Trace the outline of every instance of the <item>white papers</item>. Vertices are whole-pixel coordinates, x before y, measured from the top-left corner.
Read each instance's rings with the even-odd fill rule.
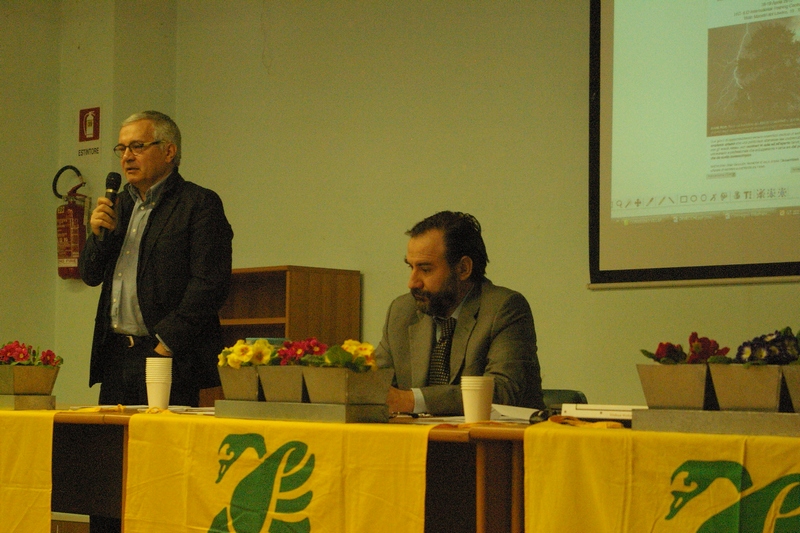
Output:
[[[536,410],[529,408],[518,407],[498,404],[492,404],[492,414],[491,419],[493,420],[507,422],[530,423],[531,416],[538,410]]]

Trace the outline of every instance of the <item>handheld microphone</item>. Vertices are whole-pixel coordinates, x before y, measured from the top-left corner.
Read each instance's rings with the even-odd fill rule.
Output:
[[[111,172],[107,175],[105,187],[105,197],[112,201],[112,205],[115,204],[117,196],[118,190],[121,184],[121,175],[115,172]],[[101,226],[98,238],[99,241],[103,241],[108,230],[107,228]]]

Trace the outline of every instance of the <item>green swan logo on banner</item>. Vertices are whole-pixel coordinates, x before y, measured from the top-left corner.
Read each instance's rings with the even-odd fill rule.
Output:
[[[725,532],[794,533],[800,531],[800,474],[789,474],[781,477],[761,488],[754,488],[750,475],[743,465],[732,461],[686,461],[673,472],[671,480],[675,485],[676,479],[682,478],[682,486],[672,491],[673,499],[666,521],[674,518],[688,502],[703,492],[713,483],[718,480],[729,480],[741,495],[738,501],[710,518],[702,524],[697,533]]]
[[[310,477],[315,465],[315,456],[308,453],[307,444],[297,441],[290,441],[278,448],[240,481],[232,493],[230,505],[219,512],[210,526],[209,533],[261,533],[269,514],[272,518],[267,530],[271,533],[309,533],[311,529],[309,518],[298,516],[311,502],[313,491],[302,492],[302,487]],[[231,434],[223,439],[218,451],[227,457],[219,460],[220,466],[216,483],[220,482],[233,463],[238,460],[244,451],[251,447],[261,459],[268,453],[263,438],[260,434]]]

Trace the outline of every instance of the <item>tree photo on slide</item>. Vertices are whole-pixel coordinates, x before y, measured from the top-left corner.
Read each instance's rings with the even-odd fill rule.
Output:
[[[782,24],[771,23],[763,25],[754,30],[749,40],[744,46],[737,62],[736,77],[739,90],[734,105],[740,119],[748,121],[772,121],[800,117],[800,42],[796,41],[794,32]]]

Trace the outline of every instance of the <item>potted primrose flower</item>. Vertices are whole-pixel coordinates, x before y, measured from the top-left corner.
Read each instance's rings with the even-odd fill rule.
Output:
[[[265,399],[269,402],[308,402],[308,394],[305,387],[304,378],[304,367],[307,363],[305,358],[320,356],[327,350],[327,345],[313,337],[300,341],[285,340],[264,365],[258,366],[258,373]]]
[[[687,354],[681,345],[662,341],[655,352],[642,349],[642,354],[660,364],[655,365],[639,364],[637,369],[648,407],[652,409],[700,409],[713,410],[718,408],[713,386],[708,371],[708,363],[720,358],[725,358],[730,348],[721,348],[717,342],[707,337],[700,337],[696,332],[692,332],[688,340],[689,350]]]
[[[260,339],[250,342],[240,339],[233,346],[225,348],[218,356],[218,369],[225,399],[230,400],[238,400],[257,401],[259,397],[259,380],[257,367],[267,364],[275,352],[275,347],[265,339]]]
[[[374,354],[374,347],[368,343],[350,339],[341,344],[330,347],[323,354],[305,357],[304,379],[308,390],[309,398],[312,403],[385,405],[391,383],[394,376],[394,369],[378,369]]]
[[[709,366],[720,409],[727,410],[768,411],[790,411],[800,409],[800,351],[797,338],[789,327],[780,330],[757,336],[741,344],[733,358],[719,358],[709,362],[718,363]],[[794,410],[790,404],[797,404]]]
[[[15,340],[7,343],[0,348],[0,395],[8,395],[14,410],[37,409],[55,409],[55,397],[51,395],[63,360],[51,350],[40,351],[31,346]]]

